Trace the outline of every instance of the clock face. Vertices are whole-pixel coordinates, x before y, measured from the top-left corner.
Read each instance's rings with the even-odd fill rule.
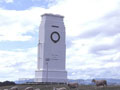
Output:
[[[60,39],[60,34],[59,33],[55,31],[56,32],[52,32],[51,35],[51,40],[55,43],[57,43]]]

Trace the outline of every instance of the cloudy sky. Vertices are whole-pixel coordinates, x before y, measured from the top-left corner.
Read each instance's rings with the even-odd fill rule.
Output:
[[[66,59],[66,68],[68,72],[68,79],[78,79],[101,78],[115,78],[120,79],[120,26],[120,0],[0,0],[0,81],[9,80],[16,80],[19,78],[34,78],[35,70],[37,66],[37,50],[38,36],[39,26],[41,19],[40,15],[47,13],[59,14],[65,16],[64,21],[66,28],[66,42],[67,46]]]

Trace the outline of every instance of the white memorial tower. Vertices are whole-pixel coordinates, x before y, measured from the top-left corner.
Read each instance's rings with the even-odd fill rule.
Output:
[[[63,20],[64,17],[59,15],[49,14],[43,14],[42,17],[39,33],[39,37],[38,50],[38,55],[37,70],[35,72],[35,82],[51,82],[62,83],[66,83],[67,81],[67,74],[65,66],[66,54],[66,49],[65,32],[65,28]]]

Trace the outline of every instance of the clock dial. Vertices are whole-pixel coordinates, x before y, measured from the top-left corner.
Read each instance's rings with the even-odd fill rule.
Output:
[[[58,32],[52,32],[51,35],[51,40],[55,43],[56,43],[60,40],[60,36]]]

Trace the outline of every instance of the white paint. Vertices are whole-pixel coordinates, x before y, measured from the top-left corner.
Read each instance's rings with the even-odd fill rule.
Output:
[[[42,14],[42,19],[40,27],[39,37],[38,50],[38,62],[37,69],[35,73],[35,82],[63,82],[63,83],[67,82],[67,73],[65,69],[65,65],[66,51],[65,34],[65,29],[63,21],[63,16],[50,14],[44,14],[43,16]]]

